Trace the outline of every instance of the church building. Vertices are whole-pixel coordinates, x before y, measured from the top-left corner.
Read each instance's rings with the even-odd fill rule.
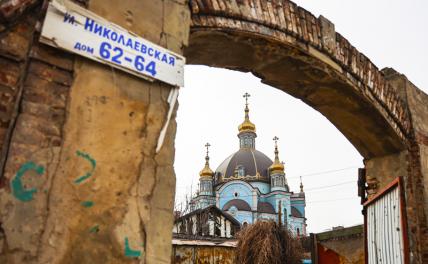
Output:
[[[248,99],[249,95],[247,92],[244,96],[246,100],[245,109],[245,120],[238,126],[239,149],[224,160],[217,168],[215,172],[211,170],[209,162],[209,143],[206,144],[207,152],[205,159],[205,165],[200,174],[199,192],[190,202],[191,210],[202,209],[214,205],[224,212],[232,216],[243,226],[262,220],[272,220],[277,221],[281,217],[281,223],[296,235],[306,235],[305,200],[305,195],[302,182],[299,193],[295,193],[290,190],[288,185],[283,162],[280,162],[277,142],[279,138],[275,137],[274,162],[266,155],[256,149],[256,126],[250,121],[249,114]]]

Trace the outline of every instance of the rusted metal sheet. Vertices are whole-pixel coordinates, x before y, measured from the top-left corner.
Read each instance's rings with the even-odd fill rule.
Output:
[[[173,255],[172,263],[181,264],[193,264],[194,262],[194,255],[195,257],[194,251],[194,247],[192,246],[174,246],[173,251],[174,257]]]
[[[173,252],[172,263],[175,264],[231,264],[235,263],[235,256],[236,256],[234,247],[214,246],[207,246],[185,245],[173,245]]]
[[[373,199],[365,204],[366,210],[365,220],[366,228],[366,233],[367,263],[370,264],[384,263],[397,264],[402,264],[407,263],[406,250],[407,250],[405,236],[405,224],[403,210],[403,199],[400,195],[400,188],[399,179],[398,179]]]
[[[235,263],[236,252],[234,248],[214,247],[214,263],[218,264],[222,263],[223,264],[231,264]]]

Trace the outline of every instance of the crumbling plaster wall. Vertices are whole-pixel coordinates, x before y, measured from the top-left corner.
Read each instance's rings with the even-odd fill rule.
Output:
[[[38,16],[43,20],[42,1],[31,1],[36,6],[25,11],[33,23],[27,26],[28,34],[15,24],[7,24],[7,33],[0,35],[0,60],[10,67],[1,67],[1,88],[18,91],[8,102],[10,117],[16,116],[16,123],[3,125],[10,130],[10,138],[4,137],[5,145],[3,158],[7,156],[0,192],[0,263],[170,263],[175,179],[173,167],[175,129],[175,109],[162,147],[157,154],[156,149],[160,132],[166,121],[169,106],[167,99],[172,87],[163,83],[146,81],[106,66],[38,43],[38,29],[35,25]],[[189,23],[189,11],[186,1],[169,0],[157,1],[142,1],[128,0],[120,1],[120,5],[114,0],[91,0],[87,5],[88,9],[155,43],[180,54],[187,43]],[[25,40],[22,48],[4,44],[16,30]],[[35,188],[31,195],[20,197],[13,184],[18,182],[27,190]],[[11,59],[3,57],[14,50],[23,53],[21,61],[13,53]]]

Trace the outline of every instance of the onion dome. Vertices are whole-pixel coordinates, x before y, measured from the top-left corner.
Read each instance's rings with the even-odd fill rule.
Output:
[[[248,97],[250,97],[251,96],[247,93],[245,93],[243,97],[246,99],[245,114],[245,118],[243,122],[243,123],[240,124],[238,128],[240,134],[241,133],[247,132],[251,132],[255,133],[256,131],[255,123],[254,125],[249,119],[249,114],[248,101]]]
[[[205,160],[205,165],[203,169],[199,172],[200,177],[212,177],[214,173],[209,166],[209,149],[210,145],[208,142],[205,146],[207,149]]]
[[[279,138],[275,136],[273,139],[275,142],[275,158],[273,164],[269,167],[269,171],[272,173],[284,173],[284,164],[280,162],[278,153],[279,154],[277,142]]]

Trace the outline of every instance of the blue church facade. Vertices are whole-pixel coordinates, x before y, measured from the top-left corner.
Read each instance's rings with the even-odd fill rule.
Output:
[[[306,235],[305,196],[302,183],[300,185],[300,191],[296,193],[290,191],[285,174],[284,163],[280,162],[277,142],[279,138],[275,137],[274,161],[255,148],[257,135],[255,125],[249,120],[248,94],[244,94],[246,101],[244,122],[238,128],[239,150],[228,157],[221,163],[215,171],[211,170],[209,165],[208,144],[206,145],[207,149],[205,165],[200,174],[199,190],[196,197],[191,200],[191,210],[201,209],[213,205],[234,217],[243,226],[259,221],[268,220],[278,221],[281,217],[281,223],[297,236]]]

